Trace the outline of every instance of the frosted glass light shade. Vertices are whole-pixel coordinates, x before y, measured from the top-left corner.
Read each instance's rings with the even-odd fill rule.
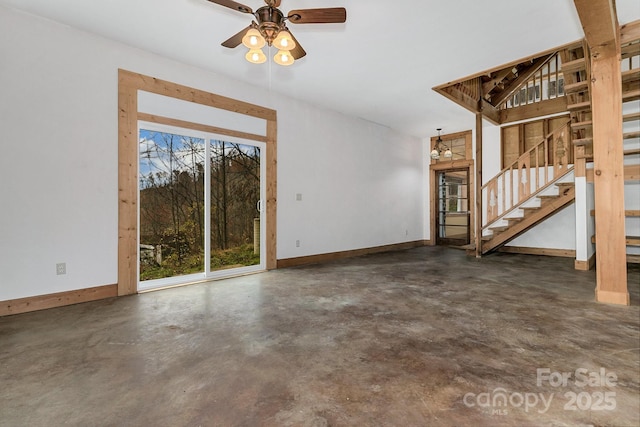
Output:
[[[250,62],[255,64],[259,64],[264,63],[267,59],[266,55],[263,53],[261,49],[250,49],[245,56],[246,60]]]
[[[281,30],[273,42],[273,46],[281,50],[289,51],[295,48],[296,44],[293,39],[290,33],[286,30]]]
[[[438,160],[440,157],[439,151],[437,149],[433,149],[430,154],[430,157],[435,160]]]
[[[257,29],[251,28],[246,33],[242,40],[243,45],[250,49],[261,49],[266,43],[264,38]]]
[[[288,66],[293,64],[295,60],[289,51],[283,50],[279,50],[277,54],[274,56],[274,60],[277,64],[285,66]]]

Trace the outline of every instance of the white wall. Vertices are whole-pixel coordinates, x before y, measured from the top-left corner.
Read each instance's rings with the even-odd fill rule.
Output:
[[[278,259],[424,239],[423,222],[426,188],[423,181],[423,150],[421,141],[378,125],[318,108],[213,74],[35,17],[0,7],[0,27],[5,37],[0,37],[0,81],[3,85],[0,100],[1,147],[0,164],[0,300],[5,300],[117,283],[117,68],[123,68],[278,110]],[[57,262],[66,262],[68,274],[57,276],[55,267]],[[303,201],[295,201],[295,193],[302,193]],[[295,240],[301,240],[301,247],[295,248]]]

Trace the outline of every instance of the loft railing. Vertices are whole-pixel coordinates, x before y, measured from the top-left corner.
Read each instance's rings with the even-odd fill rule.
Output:
[[[481,187],[482,195],[482,220],[483,228],[503,218],[508,214],[518,208],[521,203],[538,194],[572,169],[572,165],[569,164],[572,149],[569,122],[550,133],[539,143],[524,153],[515,161],[506,167],[492,179]]]
[[[560,55],[557,53],[551,57],[517,91],[500,105],[499,109],[508,109],[520,107],[537,103],[565,96],[564,89],[564,78],[561,69],[561,62]]]

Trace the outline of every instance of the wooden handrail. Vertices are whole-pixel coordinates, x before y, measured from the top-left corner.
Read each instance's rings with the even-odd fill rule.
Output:
[[[486,201],[483,205],[482,218],[483,229],[516,209],[519,204],[549,187],[553,182],[568,172],[571,146],[569,122],[549,133],[539,143],[520,155],[518,159],[503,169],[495,176],[481,187],[482,196]],[[517,182],[513,182],[517,176]]]

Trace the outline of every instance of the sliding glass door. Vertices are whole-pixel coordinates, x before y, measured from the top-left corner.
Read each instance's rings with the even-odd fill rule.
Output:
[[[140,123],[139,135],[139,290],[149,289],[264,270],[264,261],[262,206],[264,190],[264,167],[260,157],[264,151],[260,144],[183,129]]]

